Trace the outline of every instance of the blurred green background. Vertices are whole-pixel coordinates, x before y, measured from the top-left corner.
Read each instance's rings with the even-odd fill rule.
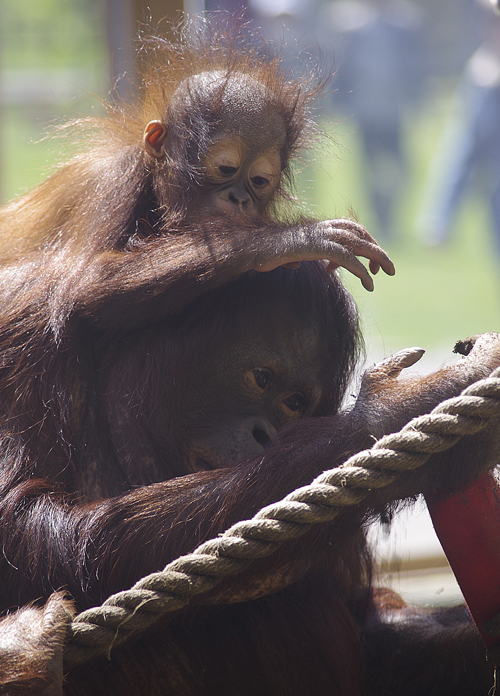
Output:
[[[419,345],[429,350],[423,369],[431,369],[448,357],[455,340],[472,334],[500,328],[499,260],[494,250],[484,202],[474,193],[469,195],[454,227],[450,243],[444,247],[431,248],[424,245],[417,222],[425,178],[441,138],[458,75],[449,70],[429,90],[417,114],[408,120],[406,128],[409,168],[409,179],[398,206],[397,236],[387,249],[395,262],[397,273],[395,278],[378,275],[374,294],[364,291],[357,280],[345,273],[344,278],[359,304],[370,361],[407,346]],[[106,40],[104,3],[96,0],[1,0],[0,67],[2,101],[0,115],[0,188],[3,201],[15,196],[36,184],[64,154],[65,145],[43,137],[49,128],[62,120],[101,109],[101,100],[110,91],[109,60]],[[319,217],[329,218],[353,213],[370,230],[372,217],[362,175],[363,162],[354,124],[344,117],[339,121],[324,117],[322,125],[329,138],[328,145],[320,144],[298,177],[298,196],[305,200],[310,211]],[[22,226],[22,220],[13,220],[13,226]]]
[[[500,329],[500,262],[493,245],[487,210],[483,199],[473,192],[468,197],[454,225],[449,243],[441,247],[427,247],[422,240],[425,230],[420,229],[418,220],[425,181],[432,158],[442,134],[451,98],[450,92],[440,105],[430,105],[408,128],[407,136],[410,170],[408,184],[398,206],[396,229],[398,237],[385,247],[396,266],[396,275],[390,278],[381,273],[375,278],[375,292],[367,293],[356,279],[344,271],[343,278],[357,302],[361,315],[369,359],[376,360],[404,347],[421,346],[428,352],[418,368],[426,371],[437,368],[446,360],[452,358],[451,351],[456,340],[473,334]],[[356,134],[347,123],[330,126],[330,130],[341,145],[334,149],[337,157],[317,157],[315,166],[300,177],[307,197],[321,218],[348,214],[352,210],[369,231],[373,219],[362,176],[362,156]]]

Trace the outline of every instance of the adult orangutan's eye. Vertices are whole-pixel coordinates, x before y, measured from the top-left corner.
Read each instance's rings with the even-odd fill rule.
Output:
[[[302,414],[306,409],[306,400],[303,394],[299,393],[294,393],[282,400],[283,407],[286,414],[291,417],[296,417]]]
[[[244,377],[246,383],[254,392],[261,393],[268,387],[272,380],[273,374],[270,370],[262,368],[256,368],[251,370],[246,371]]]

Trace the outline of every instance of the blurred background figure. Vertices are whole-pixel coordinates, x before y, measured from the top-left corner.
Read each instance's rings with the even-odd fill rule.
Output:
[[[293,76],[299,76],[301,72],[311,68],[311,59],[315,59],[313,65],[317,63],[321,50],[318,43],[317,34],[317,23],[320,0],[247,0],[247,16],[262,35],[271,41],[281,57],[285,69]]]
[[[368,2],[345,1],[335,2],[330,5],[330,16],[333,30],[338,36],[340,51],[338,69],[333,81],[335,105],[339,105],[347,117],[352,116],[356,123],[365,153],[365,182],[371,198],[377,228],[374,232],[383,244],[392,237],[394,205],[405,181],[407,168],[402,134],[404,117],[408,110],[415,110],[420,100],[426,70],[421,41],[421,9],[403,0],[372,0]]]
[[[492,5],[484,0],[489,10],[485,9],[484,42],[474,53],[466,65],[456,98],[454,112],[448,125],[442,146],[432,166],[424,196],[424,206],[418,224],[428,244],[437,245],[447,242],[453,229],[453,224],[466,193],[472,188],[487,201],[496,248],[500,258],[500,23],[493,15]]]

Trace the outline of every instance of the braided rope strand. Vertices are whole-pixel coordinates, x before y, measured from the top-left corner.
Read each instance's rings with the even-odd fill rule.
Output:
[[[163,571],[151,574],[137,582],[131,589],[111,596],[100,607],[89,609],[76,616],[69,628],[68,644],[65,649],[65,666],[69,667],[86,661],[125,641],[132,635],[149,627],[163,614],[185,607],[193,596],[212,590],[222,578],[238,574],[254,560],[271,555],[286,541],[299,538],[313,525],[334,520],[343,509],[361,503],[371,490],[383,488],[393,483],[406,472],[416,470],[428,461],[432,454],[445,451],[455,445],[462,436],[475,434],[485,427],[491,418],[500,417],[500,367],[489,376],[466,388],[459,396],[442,402],[429,414],[412,419],[400,432],[382,437],[372,448],[355,454],[339,467],[322,473],[311,484],[293,491],[280,501],[264,507],[252,519],[236,523],[219,537],[203,543],[194,551],[168,564]]]

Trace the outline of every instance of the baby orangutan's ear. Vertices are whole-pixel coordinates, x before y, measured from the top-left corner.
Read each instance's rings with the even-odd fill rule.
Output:
[[[162,158],[165,154],[165,144],[164,142],[167,131],[165,124],[158,120],[150,121],[145,129],[144,136],[144,146],[149,155],[156,158]]]

